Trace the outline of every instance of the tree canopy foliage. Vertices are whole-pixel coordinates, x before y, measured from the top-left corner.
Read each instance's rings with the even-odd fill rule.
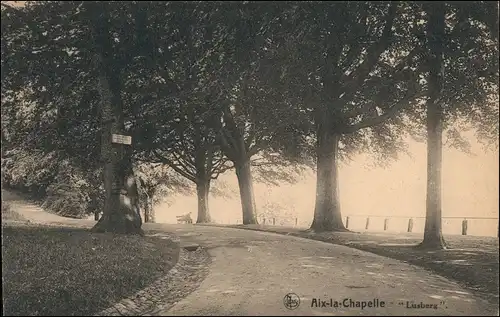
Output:
[[[208,197],[210,181],[233,167],[238,179],[244,223],[257,223],[253,187],[254,171],[259,181],[294,180],[292,176],[306,166],[313,166],[317,173],[317,196],[313,228],[319,230],[343,230],[338,193],[338,160],[350,159],[357,153],[370,153],[377,162],[384,164],[406,150],[405,136],[425,138],[426,102],[428,95],[429,58],[426,4],[419,2],[370,1],[306,2],[156,2],[152,1],[100,2],[28,1],[24,7],[14,8],[2,4],[2,143],[10,150],[34,148],[38,156],[56,155],[59,161],[66,160],[83,175],[100,175],[104,121],[99,87],[103,73],[107,78],[114,105],[123,121],[123,133],[132,136],[131,159],[135,165],[142,193],[140,201],[155,196],[152,189],[175,184],[183,188],[179,175],[197,186],[199,222],[209,222]],[[468,3],[444,2],[445,26],[443,38],[443,87],[437,102],[443,106],[443,122],[450,145],[466,149],[460,129],[469,125],[485,143],[498,147],[498,6],[496,2],[473,1]],[[99,188],[101,176],[92,176],[94,188]]]

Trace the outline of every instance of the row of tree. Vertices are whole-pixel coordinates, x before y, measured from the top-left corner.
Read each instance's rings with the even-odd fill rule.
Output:
[[[165,164],[196,185],[199,203],[198,222],[210,221],[208,201],[211,180],[227,170],[234,169],[238,179],[244,224],[257,223],[251,165],[266,165],[272,168],[313,166],[317,174],[316,203],[312,230],[343,230],[338,194],[338,161],[360,152],[370,152],[378,162],[396,158],[398,152],[405,151],[404,136],[428,137],[428,196],[425,244],[442,245],[440,218],[440,180],[442,133],[446,130],[458,146],[464,143],[455,127],[457,123],[474,126],[482,140],[498,141],[498,6],[497,2],[304,2],[271,3],[243,2],[97,2],[30,1],[22,8],[2,7],[2,114],[9,122],[2,130],[2,140],[13,146],[55,150],[77,159],[82,166],[104,169],[105,211],[95,230],[123,232],[140,232],[139,202],[133,167],[135,161]],[[111,142],[111,133],[132,135],[133,147],[119,146]],[[279,168],[271,175],[281,175]]]

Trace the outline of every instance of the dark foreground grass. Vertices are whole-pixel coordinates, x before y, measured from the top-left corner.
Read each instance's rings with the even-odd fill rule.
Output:
[[[494,237],[459,236],[455,235],[445,236],[449,249],[438,251],[428,251],[415,248],[422,240],[422,234],[387,234],[347,232],[339,233],[315,233],[295,228],[272,226],[250,225],[238,225],[229,227],[271,232],[296,236],[336,244],[347,246],[406,262],[429,270],[437,274],[454,280],[477,295],[485,299],[493,305],[498,306],[499,302],[499,239]]]
[[[122,298],[126,297],[147,286],[161,276],[166,274],[177,262],[179,253],[178,244],[170,240],[153,237],[146,237],[91,233],[87,230],[78,228],[24,227],[2,226],[2,253],[3,301],[4,315],[26,315],[37,316],[61,315],[74,316],[91,315],[111,306]]]

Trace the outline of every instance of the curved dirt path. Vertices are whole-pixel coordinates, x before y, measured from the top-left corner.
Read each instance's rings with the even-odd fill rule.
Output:
[[[208,275],[199,288],[175,304],[165,303],[152,310],[148,315],[172,316],[177,315],[220,315],[224,316],[267,315],[373,315],[451,316],[464,315],[489,316],[498,315],[498,309],[462,289],[458,284],[414,266],[391,259],[342,246],[311,240],[269,233],[227,228],[187,225],[145,224],[144,229],[172,232],[179,236],[182,244],[197,243],[208,249],[212,259]],[[23,217],[35,223],[60,224],[90,227],[95,221],[70,219],[47,213],[40,208],[25,202],[21,196],[1,190],[10,197],[2,197],[2,201],[9,201]],[[292,292],[300,298],[300,305],[293,310],[285,308],[284,297]],[[344,300],[372,305],[379,303],[377,308],[344,307]],[[430,308],[410,308],[424,304]],[[335,301],[339,302],[338,307],[329,307]]]
[[[29,201],[20,194],[6,189],[1,189],[2,198],[2,202],[7,202],[14,211],[24,218],[24,222],[28,222],[33,224],[52,225],[56,226],[59,225],[83,227],[90,227],[94,225],[96,221],[79,219],[74,219],[57,215],[46,211],[42,208],[32,202]]]
[[[342,246],[288,236],[253,231],[203,226],[154,224],[154,228],[175,232],[184,244],[197,243],[207,248],[213,259],[209,274],[198,289],[169,309],[157,310],[153,315],[171,316],[176,315],[333,315],[441,315],[497,315],[498,311],[483,300],[475,297],[461,288],[458,284],[414,266],[391,259]],[[284,298],[287,293],[295,293],[300,299],[300,305],[292,310],[285,307]],[[378,308],[342,307],[344,299],[355,302],[380,303]],[[329,307],[330,300],[341,302],[339,307]],[[423,304],[429,308],[414,308]]]

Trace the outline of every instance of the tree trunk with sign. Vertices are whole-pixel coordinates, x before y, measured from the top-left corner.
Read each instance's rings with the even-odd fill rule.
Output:
[[[104,124],[103,129],[101,145],[101,151],[104,164],[104,181],[106,196],[103,215],[92,230],[96,232],[132,233],[143,234],[141,227],[142,223],[139,211],[138,196],[137,186],[132,168],[132,163],[131,159],[132,153],[131,145],[127,145],[112,143],[112,134],[120,134],[123,130],[123,116],[121,113],[121,102],[119,94],[111,88],[105,75],[101,75],[99,79],[99,86],[101,101],[101,109],[102,119]]]
[[[121,96],[121,86],[118,66],[114,59],[106,13],[105,4],[93,4],[89,5],[90,13],[95,15],[93,20],[96,54],[94,55],[96,68],[99,72],[98,83],[98,89],[100,97],[100,105],[102,129],[101,148],[101,154],[104,166],[104,185],[106,194],[103,215],[91,230],[95,232],[109,232],[125,234],[144,234],[141,228],[142,222],[139,211],[138,191],[132,167],[132,146],[112,142],[112,134],[122,135],[124,130],[123,102]]]

